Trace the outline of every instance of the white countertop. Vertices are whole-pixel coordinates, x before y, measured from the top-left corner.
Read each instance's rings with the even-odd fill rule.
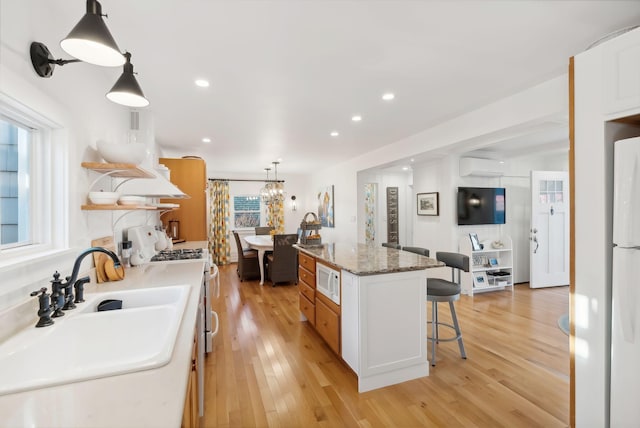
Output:
[[[172,357],[168,364],[160,368],[17,393],[0,397],[0,424],[4,427],[160,427],[180,427],[188,379],[191,368],[191,353],[204,265],[204,260],[185,260],[185,261],[153,263],[127,269],[124,281],[97,284],[92,283],[85,285],[85,299],[91,292],[167,286],[179,284],[188,284],[192,286],[178,334]],[[42,364],[47,364],[47,356],[42,355]],[[87,341],[101,339],[88,337]],[[127,333],[114,331],[114,335]],[[34,312],[34,323],[38,320]],[[74,316],[70,310],[67,315]]]

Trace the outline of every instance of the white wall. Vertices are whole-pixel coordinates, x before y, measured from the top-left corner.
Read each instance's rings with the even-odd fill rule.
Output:
[[[71,64],[56,68],[52,77],[48,79],[40,78],[33,70],[29,57],[29,46],[32,41],[40,41],[48,45],[54,56],[62,56],[58,43],[75,23],[62,19],[56,19],[55,7],[46,2],[31,0],[2,1],[0,17],[0,92],[6,96],[17,101],[56,124],[53,136],[55,167],[60,173],[60,186],[68,186],[69,198],[56,200],[51,214],[56,228],[64,237],[60,243],[61,249],[67,248],[71,250],[51,254],[45,259],[27,261],[1,270],[0,275],[11,280],[3,281],[0,287],[0,310],[25,299],[31,287],[47,285],[51,275],[57,268],[64,276],[69,274],[75,257],[83,249],[89,247],[91,239],[111,234],[112,215],[105,213],[91,213],[80,210],[80,205],[85,203],[88,186],[95,177],[92,173],[81,168],[80,163],[85,160],[100,160],[94,148],[97,140],[116,141],[126,136],[128,110],[109,102],[104,95],[113,84],[121,72],[81,63]],[[91,267],[87,259],[82,268]]]
[[[361,220],[357,222],[358,235],[363,237],[360,242],[364,242],[365,217],[364,210],[364,185],[368,183],[377,183],[377,191],[375,209],[375,238],[374,243],[378,245],[384,242],[388,242],[387,235],[387,215],[386,192],[388,187],[398,187],[398,236],[400,245],[409,245],[412,240],[412,219],[410,215],[414,196],[410,185],[411,175],[409,172],[364,171],[357,174],[357,217]]]
[[[364,230],[360,222],[365,220],[357,217],[361,203],[361,193],[358,177],[358,172],[387,165],[391,162],[427,153],[439,158],[445,153],[456,153],[478,148],[496,141],[523,134],[553,121],[566,120],[568,101],[567,79],[564,75],[429,129],[410,137],[315,173],[310,180],[313,187],[335,184],[336,212],[336,228],[323,230],[323,238],[328,241],[353,243],[364,242]],[[419,224],[413,223],[414,244],[427,246],[432,241],[428,231],[437,230],[442,237],[437,244],[441,248],[457,249],[457,234],[451,232],[451,226],[444,233],[430,222],[452,222],[453,216],[447,220],[445,211],[437,220],[422,220]],[[441,193],[442,204],[446,207],[448,198],[453,198],[452,190],[457,184],[443,176],[437,180],[447,180]],[[414,167],[413,192],[438,190],[430,187],[422,189]],[[448,165],[443,171],[458,169],[455,161],[448,157],[443,161]],[[383,194],[378,188],[378,199]]]

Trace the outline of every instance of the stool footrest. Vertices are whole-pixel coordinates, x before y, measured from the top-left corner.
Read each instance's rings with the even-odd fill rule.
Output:
[[[461,334],[457,334],[456,336],[449,338],[447,338],[443,339],[439,337],[435,340],[439,342],[447,342],[459,340],[462,336]],[[441,326],[446,327],[451,329],[455,332],[456,330],[455,326],[451,324],[439,322],[437,324],[438,328]],[[434,338],[433,337],[427,336],[428,341],[429,340],[434,340]],[[428,321],[427,324],[432,324],[432,321]]]

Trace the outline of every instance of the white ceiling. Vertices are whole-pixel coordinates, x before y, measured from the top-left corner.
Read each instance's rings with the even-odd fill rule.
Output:
[[[300,174],[327,162],[346,159],[409,136],[468,111],[566,72],[569,57],[581,52],[594,41],[615,30],[640,23],[640,1],[467,1],[215,0],[101,0],[103,12],[108,14],[107,24],[121,49],[132,52],[132,61],[154,117],[156,141],[165,148],[206,158],[211,170],[254,173],[281,157],[280,172]],[[56,5],[64,19],[59,20],[61,39],[84,14],[84,1],[59,0]],[[207,78],[212,84],[207,90],[194,86],[195,78]],[[394,92],[397,98],[390,102],[380,100],[383,93]],[[350,121],[354,114],[363,115],[360,124]],[[333,129],[341,133],[336,139],[328,135]],[[202,137],[211,137],[212,143],[201,143]],[[557,131],[549,137],[557,140]]]

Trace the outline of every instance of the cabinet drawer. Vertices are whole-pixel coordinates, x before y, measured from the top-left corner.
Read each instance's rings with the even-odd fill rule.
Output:
[[[299,294],[299,306],[300,310],[305,316],[311,325],[316,325],[316,320],[315,311],[316,313],[315,305],[309,301],[303,294]]]
[[[299,281],[303,282],[308,286],[315,289],[316,282],[315,281],[315,276],[314,274],[309,272],[305,267],[299,266],[299,274],[298,272]]]
[[[315,302],[315,289],[310,287],[306,284],[303,282],[299,282],[299,287],[300,293],[304,295],[309,301],[314,302]]]
[[[315,262],[315,258],[312,257],[304,253],[300,252],[299,253],[299,264],[309,271],[310,273],[314,274],[316,269]]]
[[[316,329],[333,351],[340,356],[340,316],[334,312],[320,300],[316,300]]]

